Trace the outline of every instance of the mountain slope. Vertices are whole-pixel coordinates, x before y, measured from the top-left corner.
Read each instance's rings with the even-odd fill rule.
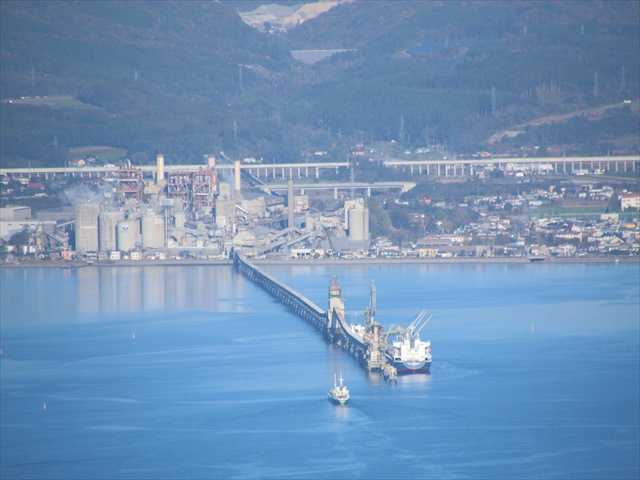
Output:
[[[0,106],[0,164],[61,163],[70,148],[91,145],[108,145],[127,149],[136,162],[148,159],[157,148],[165,152],[170,162],[200,161],[204,152],[224,150],[232,156],[262,156],[269,160],[298,160],[307,150],[330,149],[341,159],[349,144],[364,139],[400,139],[408,144],[443,143],[462,153],[486,147],[485,140],[497,131],[542,116],[576,111],[640,96],[640,2],[585,1],[559,2],[457,1],[433,2],[395,1],[356,1],[336,6],[283,34],[267,35],[243,23],[236,8],[259,8],[259,2],[141,1],[124,2],[0,1],[1,98],[58,94],[63,101],[4,102]],[[607,150],[617,124],[637,117],[637,109],[606,121],[607,135],[588,139],[576,134],[573,149]],[[288,52],[293,49],[328,49],[333,48],[353,49],[309,66],[295,61]],[[570,138],[579,122],[560,136],[545,131],[545,139]],[[492,148],[517,148],[513,141]],[[288,1],[281,3],[289,9],[300,5]],[[538,135],[528,135],[523,141],[537,141]]]
[[[266,37],[243,23],[235,11],[221,4],[206,2],[2,2],[2,94],[3,98],[30,95],[70,94],[100,109],[91,111],[56,111],[16,106],[3,107],[3,157],[23,157],[46,160],[53,136],[62,147],[96,142],[126,146],[131,151],[150,152],[156,147],[186,157],[200,156],[206,150],[222,143],[225,132],[228,106],[241,89],[261,88],[272,83],[269,72],[286,72],[289,68],[289,55],[274,39]],[[245,65],[240,86],[239,64]],[[67,128],[58,128],[61,120]]]
[[[359,2],[343,5],[291,31],[287,39],[297,48],[357,48],[357,53],[338,56],[315,66],[316,76],[327,80],[305,90],[301,99],[319,95],[322,99],[316,106],[326,106],[331,98],[340,98],[326,113],[334,127],[343,131],[362,130],[389,138],[398,137],[401,122],[405,135],[415,143],[429,137],[462,148],[478,147],[482,137],[500,127],[541,115],[573,110],[638,96],[640,68],[636,58],[640,49],[640,11],[638,2]]]

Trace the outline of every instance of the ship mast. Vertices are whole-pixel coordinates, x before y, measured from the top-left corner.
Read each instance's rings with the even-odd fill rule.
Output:
[[[376,308],[377,299],[375,283],[371,280],[370,289],[370,299],[369,304],[365,312],[365,319],[368,326],[369,326],[375,322]]]

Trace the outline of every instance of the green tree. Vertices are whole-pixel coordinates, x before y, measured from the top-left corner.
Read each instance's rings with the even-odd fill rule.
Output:
[[[369,224],[370,232],[372,237],[385,236],[389,236],[393,229],[390,217],[387,211],[374,199],[370,199],[368,203],[369,213]]]

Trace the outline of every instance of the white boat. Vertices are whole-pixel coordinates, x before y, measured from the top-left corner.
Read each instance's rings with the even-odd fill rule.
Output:
[[[329,390],[328,395],[329,400],[335,403],[342,405],[346,404],[350,398],[350,394],[348,389],[346,385],[344,385],[342,374],[340,374],[339,383],[335,372],[334,375],[334,386]]]

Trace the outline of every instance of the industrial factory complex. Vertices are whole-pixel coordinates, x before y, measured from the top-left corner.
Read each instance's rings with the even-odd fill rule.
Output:
[[[640,253],[639,191],[624,186],[637,181],[640,159],[636,156],[604,157],[494,158],[409,160],[362,158],[360,145],[348,161],[269,164],[252,161],[232,161],[224,155],[206,155],[201,165],[168,165],[160,152],[152,165],[132,165],[127,159],[116,165],[77,164],[65,167],[1,169],[0,245],[3,265],[32,261],[46,261],[114,264],[120,262],[228,261],[235,252],[252,259],[275,258],[280,260],[442,258],[474,257],[535,259],[598,256],[637,257]],[[475,182],[477,192],[458,200],[441,200],[419,191],[427,184]],[[517,187],[514,194],[486,195],[477,190],[477,185],[490,183],[497,177]],[[355,180],[354,169],[378,168],[384,181]],[[57,195],[64,194],[67,201],[48,206],[52,185],[60,185]],[[570,207],[578,204],[601,208],[572,216]],[[531,187],[538,178],[545,178],[545,187]],[[401,237],[402,228],[413,231],[413,238]],[[379,231],[390,211],[386,234]],[[616,174],[627,184],[616,188]],[[567,189],[566,179],[579,182]],[[374,214],[371,201],[378,205]]]
[[[145,170],[126,163],[119,167],[103,169],[104,175],[93,175],[90,169],[82,172],[83,182],[94,185],[91,195],[75,199],[71,208],[50,212],[51,220],[32,219],[30,207],[10,205],[2,208],[2,236],[7,237],[27,229],[35,233],[36,240],[23,253],[43,252],[45,244],[66,260],[74,258],[88,261],[157,260],[189,258],[214,259],[227,259],[232,251],[237,250],[255,258],[283,250],[290,252],[301,246],[329,249],[334,242],[342,248],[367,249],[369,242],[369,222],[367,205],[363,198],[349,198],[340,209],[329,214],[312,210],[304,187],[296,186],[290,178],[283,191],[276,185],[272,189],[250,173],[241,171],[240,162],[235,162],[230,169],[218,169],[214,155],[206,156],[206,163],[196,168],[166,168],[164,156],[158,153],[151,177]],[[47,173],[45,182],[62,173]],[[389,185],[381,188],[402,189],[404,185]],[[337,198],[339,185],[330,188]],[[313,170],[318,173],[321,167],[315,166]],[[341,166],[330,165],[332,171]]]

